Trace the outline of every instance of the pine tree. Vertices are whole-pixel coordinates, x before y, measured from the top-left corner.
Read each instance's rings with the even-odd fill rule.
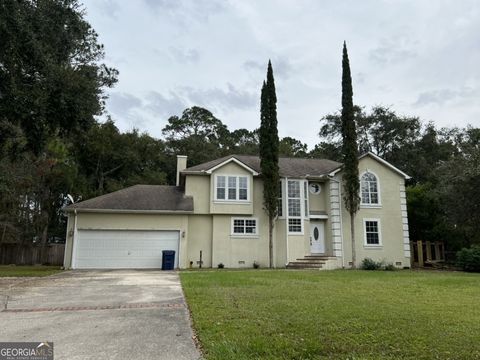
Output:
[[[359,208],[360,199],[359,194],[359,187],[358,154],[356,128],[354,117],[353,95],[351,74],[346,44],[344,41],[343,51],[342,68],[342,110],[341,115],[343,144],[342,145],[342,151],[344,167],[343,183],[344,191],[344,201],[346,209],[350,213],[351,231],[352,257],[352,268],[356,267],[355,230],[355,215]]]
[[[273,268],[273,232],[275,220],[278,210],[278,204],[277,200],[279,188],[279,171],[278,164],[279,142],[277,125],[276,96],[272,65],[269,60],[267,72],[267,79],[263,84],[261,94],[261,111],[260,109],[261,124],[259,133],[260,143],[259,150],[260,148],[261,171],[264,187],[264,207],[269,219],[269,266]]]

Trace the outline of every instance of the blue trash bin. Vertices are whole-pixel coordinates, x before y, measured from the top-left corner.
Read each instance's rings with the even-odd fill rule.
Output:
[[[174,270],[175,260],[175,251],[171,250],[165,250],[163,251],[162,252],[162,270]]]

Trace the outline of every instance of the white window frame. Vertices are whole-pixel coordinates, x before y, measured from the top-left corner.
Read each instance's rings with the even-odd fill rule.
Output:
[[[361,199],[360,207],[363,208],[380,208],[382,207],[381,198],[381,191],[379,177],[376,173],[368,169],[365,170],[360,176],[359,181],[360,179],[360,201]],[[362,178],[366,173],[372,174],[376,179],[377,189],[378,203],[365,203],[363,202],[362,189]],[[369,190],[369,195],[370,193],[370,188]]]
[[[299,217],[289,217],[287,220],[288,234],[291,235],[304,235],[304,228],[303,219]],[[291,231],[290,228],[290,220],[296,220],[300,221],[300,223],[301,231],[299,232]]]
[[[252,238],[259,237],[259,225],[258,218],[254,217],[232,217],[231,220],[231,236],[234,237],[245,237]],[[244,221],[251,220],[255,221],[255,233],[235,233],[234,230],[234,221],[236,220],[240,220]],[[244,228],[244,232],[246,228],[245,222],[243,226]]]
[[[305,209],[304,184],[307,180],[299,179],[287,179],[285,186],[285,213],[287,225],[287,229],[288,235],[304,235],[304,227]],[[300,201],[300,216],[291,216],[289,213],[289,199],[299,199]],[[288,192],[288,182],[299,182],[299,193],[300,197],[298,198],[297,197],[291,198]],[[290,227],[289,220],[291,219],[296,219],[300,220],[301,228],[301,232],[290,231]]]
[[[214,202],[237,203],[249,203],[250,201],[251,185],[250,176],[246,175],[221,174],[220,174],[216,174],[214,178],[214,190],[213,188],[214,196]],[[236,177],[236,199],[228,199],[228,193],[229,187],[228,181],[229,177]],[[225,177],[225,199],[219,199],[217,196],[217,191],[218,177]],[[247,199],[239,199],[240,189],[240,178],[247,178]]]
[[[308,185],[309,193],[313,195],[319,195],[321,193],[322,189],[322,188],[321,184],[315,181],[311,182],[308,182]],[[312,191],[312,190],[311,186],[314,185],[318,186],[318,191]]]
[[[285,212],[286,208],[285,203],[285,181],[284,179],[280,179],[280,188],[281,196],[277,197],[277,204],[281,199],[281,208],[279,205],[279,210],[283,211],[282,212],[282,215],[278,215],[278,218],[281,219],[285,219],[286,217]]]
[[[310,218],[309,217],[309,184],[307,180],[306,179],[303,183],[304,199],[303,197],[304,212],[303,217],[306,219]]]
[[[364,247],[369,248],[379,248],[383,246],[382,237],[381,224],[381,220],[378,218],[364,218],[363,221],[364,244]],[[368,244],[367,241],[367,237],[366,222],[377,222],[378,234],[379,243],[377,244]]]

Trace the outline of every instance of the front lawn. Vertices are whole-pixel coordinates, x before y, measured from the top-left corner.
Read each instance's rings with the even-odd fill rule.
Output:
[[[39,277],[52,275],[62,271],[59,266],[18,266],[4,265],[0,265],[0,277]]]
[[[454,272],[400,271],[284,271],[253,270],[239,271],[190,271],[181,273],[181,278],[188,304],[192,313],[195,330],[207,359],[386,359],[480,359],[480,275]]]

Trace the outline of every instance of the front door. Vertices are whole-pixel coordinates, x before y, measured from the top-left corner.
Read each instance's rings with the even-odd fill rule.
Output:
[[[311,221],[310,226],[310,249],[311,253],[316,254],[321,254],[325,253],[325,245],[324,226],[324,222],[315,222]]]

